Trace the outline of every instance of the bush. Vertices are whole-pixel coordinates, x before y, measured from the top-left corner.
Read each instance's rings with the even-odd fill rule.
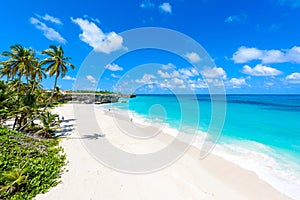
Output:
[[[44,193],[50,188],[58,184],[60,176],[63,171],[63,167],[65,164],[65,156],[62,148],[58,146],[59,144],[58,139],[42,139],[30,137],[21,133],[13,131],[0,127],[0,195],[0,199],[31,199],[40,193]]]

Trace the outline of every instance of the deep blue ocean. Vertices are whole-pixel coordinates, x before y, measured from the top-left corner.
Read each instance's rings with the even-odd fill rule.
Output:
[[[221,104],[226,106],[226,112],[224,125],[216,147],[212,152],[245,168],[254,171],[258,176],[272,185],[283,193],[295,199],[300,199],[300,95],[227,95],[226,100],[214,101],[215,104]],[[210,95],[182,95],[178,96],[172,95],[137,95],[137,97],[131,99],[126,103],[116,103],[111,105],[117,109],[125,109],[130,111],[135,118],[139,118],[145,121],[155,121],[158,123],[165,123],[171,128],[178,129],[184,125],[186,132],[192,131],[196,128],[201,132],[207,133],[211,121],[212,115],[212,101]]]

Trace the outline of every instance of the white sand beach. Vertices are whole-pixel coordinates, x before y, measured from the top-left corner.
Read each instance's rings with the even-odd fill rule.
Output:
[[[105,166],[96,160],[87,150],[83,145],[81,141],[89,138],[83,139],[74,125],[76,122],[73,110],[73,104],[66,104],[62,106],[55,108],[54,112],[65,118],[62,124],[64,137],[61,142],[67,156],[67,171],[62,174],[62,182],[55,187],[51,188],[47,193],[38,195],[35,199],[42,200],[48,200],[100,199],[111,200],[128,199],[132,200],[169,199],[175,200],[202,199],[270,199],[274,200],[279,199],[290,199],[277,191],[268,184],[259,179],[257,175],[221,158],[214,155],[210,155],[201,161],[198,157],[200,153],[196,148],[192,147],[178,160],[170,166],[156,172],[137,175],[119,172]],[[100,140],[107,139],[115,146],[129,152],[151,152],[164,146],[171,137],[167,136],[163,140],[154,138],[147,140],[143,140],[139,143],[133,141],[133,139],[122,133],[119,128],[113,122],[113,117],[107,114],[102,110],[96,110],[96,116],[102,130],[105,135],[93,138],[93,140]],[[132,122],[128,121],[125,125],[130,126]]]

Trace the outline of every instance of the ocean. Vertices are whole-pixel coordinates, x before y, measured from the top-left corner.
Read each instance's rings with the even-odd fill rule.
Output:
[[[233,162],[246,169],[253,171],[262,179],[270,184],[278,190],[288,196],[294,199],[300,199],[300,95],[226,95],[226,102],[222,101],[215,103],[226,104],[226,115],[224,125],[216,146],[211,153],[218,155],[229,161]],[[136,98],[129,99],[127,103],[115,103],[104,107],[110,106],[114,109],[129,110],[134,120],[144,123],[155,121],[155,123],[165,123],[171,129],[179,129],[183,126],[186,133],[193,132],[197,128],[200,133],[207,133],[209,129],[212,116],[211,99],[209,95],[182,95],[178,96],[172,95],[137,95]]]

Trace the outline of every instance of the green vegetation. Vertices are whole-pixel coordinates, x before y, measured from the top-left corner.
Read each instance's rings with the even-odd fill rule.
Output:
[[[51,187],[57,184],[61,172],[65,162],[65,157],[62,152],[62,148],[58,146],[58,139],[53,138],[55,131],[59,128],[60,122],[57,115],[51,113],[48,109],[60,103],[58,101],[61,97],[60,89],[57,86],[58,78],[65,76],[68,71],[68,67],[75,69],[74,65],[68,62],[72,58],[64,56],[64,52],[61,46],[52,46],[41,52],[48,57],[42,60],[35,55],[35,51],[30,48],[28,49],[20,45],[15,45],[10,47],[10,51],[5,51],[1,54],[8,60],[0,61],[0,77],[7,80],[0,80],[0,182],[0,199],[31,199],[39,193],[45,192]],[[42,88],[41,81],[47,77],[46,74],[55,77],[52,91],[48,91]]]
[[[64,52],[61,46],[50,46],[49,48],[41,52],[48,57],[42,60],[35,56],[35,51],[30,48],[28,49],[20,45],[15,45],[10,47],[10,51],[5,51],[1,54],[7,58],[7,60],[0,62],[0,77],[6,77],[6,81],[2,80],[0,82],[0,125],[4,125],[8,121],[13,121],[12,130],[17,130],[25,133],[38,134],[47,137],[51,137],[54,132],[53,128],[57,127],[55,123],[36,123],[36,120],[44,122],[43,119],[48,108],[61,98],[61,94],[59,89],[57,86],[58,77],[64,77],[68,71],[68,67],[75,69],[74,65],[68,62],[72,58],[64,56]],[[50,76],[55,76],[55,78],[52,91],[48,92],[42,88],[41,83],[42,79],[47,78],[46,71]],[[48,113],[48,117],[55,121],[55,117]]]
[[[62,152],[62,148],[58,146],[58,139],[44,139],[42,140],[37,138],[31,137],[19,132],[13,131],[0,127],[0,142],[1,146],[0,153],[0,199],[31,199],[38,194],[45,192],[51,187],[55,186],[59,183],[58,178],[62,172],[62,168],[65,163],[65,156]]]

